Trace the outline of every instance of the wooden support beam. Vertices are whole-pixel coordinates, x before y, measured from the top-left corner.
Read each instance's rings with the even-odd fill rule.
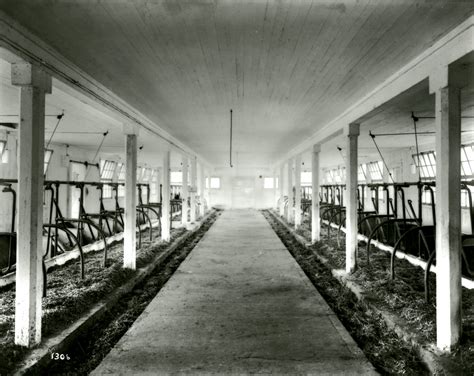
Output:
[[[210,181],[211,177],[210,173],[207,169],[205,175],[207,180],[207,184],[208,184],[206,189],[207,195],[208,208],[210,209],[212,206],[212,197],[210,185],[211,183]]]
[[[461,218],[460,195],[460,156],[461,134],[461,118],[460,89],[448,82],[448,86],[440,87],[434,90],[436,97],[435,101],[436,150],[437,171],[436,178],[436,265],[437,269],[436,280],[436,312],[437,346],[441,350],[450,351],[458,344],[461,334],[461,299],[462,295],[461,280]]]
[[[193,224],[196,220],[196,196],[197,186],[196,182],[197,174],[197,162],[196,157],[192,157],[191,160],[190,187],[191,185],[190,200],[190,220]]]
[[[199,213],[201,217],[203,217],[205,213],[205,207],[204,203],[205,199],[205,174],[204,167],[201,163],[199,166],[198,186],[198,190],[200,199]]]
[[[170,214],[170,201],[171,197],[170,186],[170,151],[168,148],[164,153],[163,159],[162,178],[162,195],[163,199],[162,203],[161,230],[161,238],[163,241],[170,242],[170,234],[171,222]]]
[[[302,219],[301,206],[301,156],[299,153],[295,158],[295,173],[294,171],[295,179],[295,202],[294,215],[295,229],[301,226]]]
[[[15,344],[22,346],[31,347],[41,342],[42,292],[43,282],[42,259],[43,254],[42,241],[43,211],[43,185],[44,139],[45,93],[51,93],[51,77],[34,65],[26,63],[14,63],[12,67],[11,84],[20,87],[19,161],[18,170],[18,227],[16,275],[15,328]]]
[[[275,168],[275,170],[273,172],[273,201],[272,208],[277,208],[278,202],[278,192],[277,183],[279,179],[278,178],[278,173]]]
[[[319,189],[319,155],[322,147],[318,144],[314,144],[312,151],[312,211],[311,234],[311,238],[313,243],[320,240],[320,212],[319,195],[318,197]]]
[[[293,222],[293,207],[294,203],[293,186],[293,157],[288,160],[287,178],[288,176],[287,193],[288,198],[287,215],[287,220],[289,223]]]
[[[161,174],[161,168],[156,168],[155,167],[154,172],[156,179],[151,183],[155,185],[154,190],[155,194],[154,197],[151,197],[150,195],[150,200],[152,200],[152,202],[160,202],[160,194]]]
[[[185,225],[188,223],[188,199],[189,195],[188,188],[188,157],[184,155],[183,154],[182,161],[182,190],[181,192],[182,206],[181,212],[182,216],[182,224]]]
[[[134,270],[136,269],[136,230],[137,224],[136,222],[137,190],[136,186],[137,182],[137,133],[128,133],[134,130],[128,130],[124,129],[126,141],[126,152],[125,187],[125,204],[124,213],[125,217],[124,230],[124,246],[123,267]]]
[[[284,178],[285,170],[283,162],[280,166],[280,174],[279,185],[280,197],[279,210],[279,214],[282,218],[283,217],[285,213],[284,199],[285,193],[284,186],[285,180]]]
[[[357,226],[357,207],[358,209],[357,198],[358,168],[358,137],[360,132],[360,128],[359,124],[351,123],[344,130],[345,135],[347,136],[346,145],[346,149],[348,154],[346,160],[346,179],[347,199],[345,204],[346,206],[346,273],[353,273],[356,269],[356,259],[358,243],[357,238],[358,227]]]

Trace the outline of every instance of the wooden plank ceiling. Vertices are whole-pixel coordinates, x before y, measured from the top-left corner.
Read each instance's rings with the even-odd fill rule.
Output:
[[[229,108],[234,110],[235,162],[242,165],[268,165],[277,157],[309,136],[402,66],[412,59],[472,13],[474,3],[470,1],[343,1],[176,1],[114,0],[92,1],[0,0],[0,8],[158,124],[216,165],[228,164]]]

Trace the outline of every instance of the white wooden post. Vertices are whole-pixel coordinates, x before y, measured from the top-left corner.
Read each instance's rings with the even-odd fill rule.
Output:
[[[160,193],[161,175],[161,169],[159,168],[155,168],[154,171],[156,178],[154,182],[153,182],[155,185],[154,191],[155,189],[155,195],[152,199],[154,203],[160,202]]]
[[[300,226],[302,221],[301,208],[301,155],[297,155],[295,158],[295,205],[294,214],[295,230]]]
[[[273,176],[273,200],[272,209],[276,208],[278,204],[278,192],[277,185],[278,175],[276,170],[274,170],[273,173],[272,178]]]
[[[322,147],[318,144],[314,144],[312,152],[312,226],[311,224],[312,243],[316,242],[320,240],[320,215],[319,192],[319,155]]]
[[[293,160],[291,157],[288,161],[288,168],[287,172],[288,176],[287,192],[288,192],[287,220],[290,224],[293,220],[293,206],[294,202],[293,187]]]
[[[346,187],[347,191],[346,210],[346,273],[353,273],[356,268],[356,259],[358,243],[357,238],[358,225],[357,222],[357,194],[358,172],[358,137],[360,132],[360,128],[359,124],[353,123],[346,126],[344,132],[347,137],[347,145],[346,149],[348,153],[346,160]]]
[[[196,194],[197,186],[196,182],[197,172],[197,162],[196,157],[193,156],[191,159],[191,165],[190,184],[191,188],[190,197],[190,220],[193,224],[196,220]]]
[[[188,194],[189,196],[188,189],[188,157],[183,155],[182,160],[182,189],[181,194],[182,204],[182,208],[181,212],[182,216],[182,224],[185,225],[188,223]]]
[[[163,160],[162,175],[162,196],[163,200],[161,204],[162,205],[161,226],[161,239],[166,242],[170,241],[170,202],[171,195],[170,190],[170,151],[168,148],[164,152]]]
[[[210,172],[206,170],[206,176],[208,183],[207,190],[206,188],[207,194],[207,198],[208,208],[210,209],[212,206],[212,202],[211,187],[210,189],[211,184],[210,180],[211,176],[210,177]]]
[[[136,127],[132,126],[124,125],[123,130],[125,135],[126,141],[125,194],[125,204],[124,213],[125,217],[124,230],[124,249],[123,264],[124,268],[135,270],[136,268],[136,231],[137,225],[136,221],[137,191],[137,135],[138,131]]]
[[[43,249],[42,244],[43,209],[42,201],[43,195],[44,135],[45,93],[51,93],[52,87],[51,77],[34,65],[26,63],[14,63],[11,68],[11,76],[12,84],[20,87],[19,163],[18,167],[18,227],[16,275],[15,326],[15,344],[30,347],[41,342],[41,319],[42,311],[41,306],[43,281],[42,262]]]
[[[279,214],[282,218],[284,215],[284,198],[285,194],[284,185],[284,178],[285,170],[284,168],[285,166],[283,162],[280,167],[280,174],[279,185],[280,197]]]
[[[458,344],[461,334],[461,302],[462,298],[461,275],[461,218],[460,195],[460,156],[461,134],[461,118],[460,89],[450,80],[437,85],[438,81],[444,74],[447,79],[447,67],[444,72],[438,73],[435,78],[430,77],[430,91],[435,92],[436,162],[437,162],[436,187],[436,313],[437,345],[440,350],[450,351]]]
[[[199,188],[198,186],[199,191],[199,195],[201,204],[199,207],[199,213],[202,218],[205,214],[205,207],[204,203],[205,197],[204,193],[205,191],[205,176],[204,167],[200,162],[199,169],[199,173],[198,182]]]

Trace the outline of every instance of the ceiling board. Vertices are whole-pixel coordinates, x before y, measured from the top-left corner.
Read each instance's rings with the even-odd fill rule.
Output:
[[[235,151],[241,165],[269,165],[281,154],[306,139],[393,73],[470,15],[474,6],[471,1],[438,1],[434,2],[406,1],[346,1],[335,3],[324,1],[152,1],[138,0],[116,1],[54,1],[0,0],[0,8],[164,129],[216,165],[225,164],[228,158],[229,108],[234,109]]]

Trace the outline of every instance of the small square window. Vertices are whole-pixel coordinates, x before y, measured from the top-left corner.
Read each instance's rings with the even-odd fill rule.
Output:
[[[150,168],[144,168],[142,176],[142,181],[145,182],[149,182],[151,179],[153,170]]]
[[[301,184],[304,185],[312,184],[312,172],[303,171],[302,173],[301,171]]]
[[[221,185],[221,182],[219,177],[211,177],[210,180],[210,188],[213,189],[220,189]]]
[[[170,184],[173,185],[181,185],[182,183],[182,172],[180,171],[171,171],[170,176]]]
[[[273,189],[274,187],[274,178],[270,177],[264,177],[264,189]]]

